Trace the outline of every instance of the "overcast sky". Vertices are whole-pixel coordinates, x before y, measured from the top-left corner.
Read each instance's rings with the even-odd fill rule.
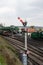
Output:
[[[8,25],[6,26],[13,25],[18,26],[22,26],[22,23],[16,18],[19,17],[20,17],[25,21],[26,18],[28,24],[26,25],[31,26],[32,25],[39,26],[43,26],[43,0],[0,0],[0,23],[4,24],[2,25]]]

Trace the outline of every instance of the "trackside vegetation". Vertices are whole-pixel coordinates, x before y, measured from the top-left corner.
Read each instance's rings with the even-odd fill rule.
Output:
[[[15,48],[14,48],[9,44],[10,42],[6,40],[1,36],[0,37],[0,65],[22,65],[21,61],[19,60],[18,55],[19,54]]]

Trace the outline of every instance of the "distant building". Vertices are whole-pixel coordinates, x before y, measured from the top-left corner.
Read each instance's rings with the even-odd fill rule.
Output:
[[[29,33],[36,32],[36,29],[34,28],[28,28],[27,31]]]
[[[34,28],[27,28],[26,32],[27,31],[29,33],[36,32],[36,29]],[[22,29],[22,31],[25,31],[25,29]]]

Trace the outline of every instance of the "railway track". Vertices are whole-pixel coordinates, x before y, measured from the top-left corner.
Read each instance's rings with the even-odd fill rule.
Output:
[[[29,43],[33,43],[36,44],[38,42],[31,42],[31,40],[29,40],[27,45],[29,50],[34,52],[34,53],[38,54],[43,57],[43,50],[42,50],[39,48],[35,47]],[[12,39],[16,39],[24,43],[23,41],[25,40],[21,38],[20,39],[15,37]],[[22,45],[24,45],[23,43]],[[21,44],[20,43],[20,45],[21,45]]]
[[[31,58],[31,60],[30,60],[31,62],[30,62],[31,64],[33,63],[33,65],[36,65],[37,64],[37,65],[43,65],[43,54],[39,52],[41,52],[41,50],[39,51],[39,49],[33,48],[33,46],[30,46],[28,48],[29,51],[30,51],[29,55],[28,54],[29,58]],[[7,38],[5,37],[8,40],[13,43],[10,43],[11,45],[15,46],[16,49],[18,50],[24,50],[24,44],[22,42],[15,40],[11,38],[8,38],[8,37]],[[35,52],[35,51],[37,51]],[[31,63],[31,62],[33,62]],[[31,61],[32,60],[32,61]],[[35,62],[35,63],[34,63]]]

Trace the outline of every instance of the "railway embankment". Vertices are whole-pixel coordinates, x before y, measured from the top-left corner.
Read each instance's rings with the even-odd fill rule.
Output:
[[[16,49],[15,49],[11,46],[8,44],[11,43],[0,36],[0,64],[3,65],[22,65],[21,61],[19,60],[18,55],[19,54]]]

